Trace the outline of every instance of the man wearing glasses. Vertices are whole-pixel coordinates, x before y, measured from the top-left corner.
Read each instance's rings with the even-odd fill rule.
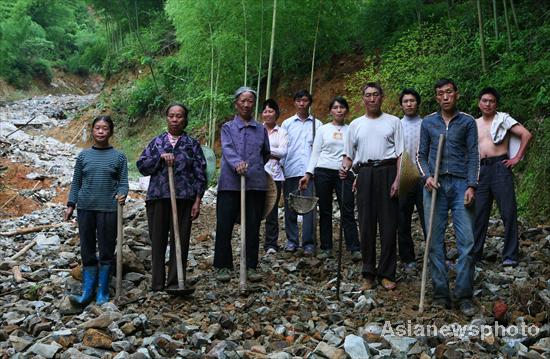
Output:
[[[494,197],[497,203],[503,222],[505,231],[504,236],[504,244],[502,252],[502,266],[516,266],[518,262],[518,248],[517,207],[516,203],[512,169],[524,156],[532,136],[530,132],[508,114],[503,112],[497,112],[500,98],[500,94],[493,87],[486,87],[479,94],[479,108],[483,116],[476,120],[479,138],[479,148],[481,160],[481,168],[478,189],[476,195],[475,242],[473,253],[475,261],[481,260],[489,219]],[[509,153],[509,145],[511,135],[517,136],[521,141],[516,153]]]
[[[340,173],[341,178],[346,178],[347,172],[351,167],[358,176],[354,184],[354,189],[357,193],[357,204],[359,215],[360,241],[363,265],[362,272],[364,279],[364,289],[372,289],[376,284],[376,278],[380,279],[383,287],[389,290],[396,288],[395,278],[396,270],[396,248],[398,213],[398,190],[400,162],[404,144],[400,120],[395,116],[382,112],[381,107],[384,95],[381,85],[369,81],[362,89],[362,96],[366,111],[364,115],[352,121],[349,128],[344,150],[345,155]],[[376,240],[377,224],[380,229],[380,257],[377,269],[376,264]]]
[[[417,155],[418,166],[425,182],[424,197],[424,213],[429,215],[431,204],[431,191],[437,188],[437,192],[432,227],[432,238],[429,250],[433,291],[433,305],[450,309],[451,303],[447,269],[445,263],[445,230],[447,225],[449,209],[451,211],[458,254],[456,266],[456,281],[453,294],[462,313],[467,316],[475,315],[475,308],[472,302],[473,290],[474,261],[471,252],[474,245],[473,227],[475,211],[474,204],[475,190],[478,184],[479,167],[478,137],[476,124],[473,117],[457,110],[459,95],[456,84],[451,79],[441,79],[434,86],[437,101],[441,110],[428,116],[422,121],[419,148]],[[440,166],[438,183],[433,179],[440,133],[445,136]]]

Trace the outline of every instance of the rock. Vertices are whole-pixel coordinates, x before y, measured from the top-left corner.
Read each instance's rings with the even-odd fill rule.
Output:
[[[197,332],[192,335],[191,340],[192,345],[197,348],[204,346],[210,343],[211,342],[207,334],[201,332]]]
[[[364,342],[363,338],[356,335],[351,334],[345,337],[344,345],[344,349],[347,354],[353,359],[363,359],[370,358],[370,356]]]
[[[494,316],[496,320],[501,321],[505,318],[508,308],[507,304],[503,301],[501,300],[497,300],[494,304],[492,309],[493,313]]]
[[[342,338],[341,338],[333,333],[332,331],[327,331],[323,337],[322,340],[330,345],[337,347],[342,343]]]
[[[10,335],[9,337],[9,341],[13,348],[18,352],[23,352],[28,346],[32,344],[33,340],[33,338],[29,336],[21,336]]]
[[[112,342],[112,349],[115,351],[119,352],[124,351],[128,352],[133,351],[133,345],[128,341],[116,341]]]
[[[379,341],[381,337],[383,327],[376,323],[370,323],[372,324],[367,324],[361,331],[361,335],[366,341],[370,343]]]
[[[540,339],[536,342],[529,348],[540,352],[550,352],[550,337],[546,337],[541,339]]]
[[[270,353],[267,357],[270,359],[291,359],[292,357],[292,355],[288,353],[284,352],[273,352],[275,353]]]
[[[124,351],[122,351],[120,352],[112,358],[115,359],[128,359],[130,358],[130,354]]]
[[[59,246],[60,242],[61,241],[59,236],[55,235],[50,237],[45,237],[45,235],[41,233],[37,235],[35,239],[36,243],[36,247],[41,249],[44,248],[51,247],[55,247]]]
[[[382,337],[390,344],[390,345],[394,352],[399,353],[407,353],[410,349],[417,341],[417,339],[408,337],[392,335],[386,335]]]
[[[70,348],[61,354],[61,359],[97,359],[97,357],[92,356],[82,353],[77,349],[73,347],[74,348]]]
[[[82,308],[74,305],[71,303],[68,296],[65,296],[61,301],[58,306],[58,308],[61,313],[62,314],[66,315],[70,315],[80,313],[82,312]]]
[[[58,350],[62,348],[62,346],[54,342],[51,344],[35,343],[30,347],[29,351],[33,353],[41,356],[45,358],[53,358],[57,352]]]
[[[95,348],[112,349],[112,340],[110,336],[96,329],[91,328],[85,331],[83,338],[83,345]]]
[[[443,356],[444,359],[460,359],[464,358],[464,354],[461,352],[453,349],[449,349],[447,350],[446,350]]]
[[[131,249],[128,245],[123,245],[123,262],[124,272],[130,272],[145,273],[145,268],[142,262],[138,257]]]
[[[87,321],[79,325],[80,328],[92,328],[105,329],[115,321],[119,320],[123,316],[117,312],[107,312],[109,313],[102,314],[98,317]]]
[[[326,358],[333,359],[344,359],[346,358],[346,354],[344,350],[335,348],[336,347],[331,346],[324,342],[319,342],[314,351],[315,354],[318,354]]]
[[[201,354],[200,354],[188,349],[177,349],[177,355],[178,353],[179,357],[189,359],[199,359],[202,357]]]
[[[126,323],[120,327],[121,331],[127,336],[130,335],[135,332],[137,328],[136,328],[135,324],[131,321]]]

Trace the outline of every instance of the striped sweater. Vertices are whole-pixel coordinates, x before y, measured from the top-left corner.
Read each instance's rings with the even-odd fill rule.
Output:
[[[116,195],[127,195],[129,190],[128,181],[128,171],[127,160],[124,154],[110,147],[106,148],[101,148],[94,147],[84,150],[78,155],[75,166],[68,203],[68,206],[76,207],[77,204],[80,209],[112,212],[117,210]]]

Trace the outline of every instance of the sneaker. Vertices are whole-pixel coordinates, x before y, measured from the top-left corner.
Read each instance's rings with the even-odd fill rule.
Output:
[[[518,264],[518,262],[514,260],[510,259],[506,259],[502,262],[502,266],[505,267],[516,267]]]
[[[409,273],[414,272],[417,268],[417,263],[413,261],[413,262],[404,263],[404,268],[405,272]]]
[[[298,249],[297,248],[294,244],[290,244],[290,243],[286,245],[285,250],[287,252],[294,252]]]
[[[231,278],[230,270],[227,268],[219,268],[216,275],[216,279],[221,282],[229,282]]]
[[[356,250],[351,252],[351,258],[353,262],[358,262],[362,260],[362,255],[360,251],[358,250]]]
[[[381,282],[381,285],[387,290],[392,290],[396,288],[396,283],[393,281],[389,279],[385,278],[383,278]]]
[[[304,255],[307,256],[313,256],[315,253],[315,247],[312,245],[306,245],[304,248]]]
[[[476,312],[476,309],[474,305],[470,299],[464,299],[459,302],[459,308],[462,313],[463,314],[468,317],[472,317]]]
[[[273,248],[269,247],[271,248],[268,248],[266,252],[266,256],[268,256],[273,255],[277,253],[277,250]]]
[[[332,251],[330,250],[321,250],[321,251],[317,256],[318,259],[327,259],[332,256]]]
[[[247,279],[251,282],[257,282],[261,281],[263,277],[256,269],[250,268],[248,269],[247,270]]]

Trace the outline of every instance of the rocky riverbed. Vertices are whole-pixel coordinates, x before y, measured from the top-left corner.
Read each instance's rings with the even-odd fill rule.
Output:
[[[80,292],[80,278],[78,232],[74,222],[61,222],[64,206],[45,200],[40,209],[22,216],[0,220],[0,353],[3,357],[24,358],[158,358],[172,357],[193,358],[358,358],[411,357],[418,358],[507,357],[550,358],[550,226],[521,227],[520,265],[515,268],[502,268],[500,263],[503,229],[501,220],[491,220],[486,249],[486,260],[475,270],[475,297],[478,313],[472,318],[463,317],[457,309],[447,310],[433,308],[430,304],[430,284],[424,313],[418,314],[421,270],[407,272],[398,267],[398,289],[389,292],[383,289],[365,290],[361,287],[361,267],[344,252],[340,301],[336,297],[336,256],[325,259],[281,252],[261,258],[259,269],[263,276],[261,283],[250,284],[247,293],[239,292],[238,269],[239,247],[238,225],[234,234],[233,246],[235,270],[233,279],[223,286],[216,282],[212,266],[215,229],[214,189],[210,189],[199,218],[193,226],[187,277],[197,290],[190,297],[176,297],[163,293],[150,292],[150,248],[143,198],[134,192],[124,209],[124,270],[122,296],[101,306],[73,307],[67,299],[68,294]],[[62,165],[54,161],[60,157],[74,158],[79,149],[38,136],[32,131],[20,131],[20,142],[13,141],[3,153],[12,161],[22,161],[34,167],[38,175],[44,175],[48,168],[59,166],[59,170],[49,172],[57,179],[51,183],[54,191],[69,185],[73,164],[67,161]],[[457,253],[452,242],[453,232],[447,232],[450,276],[454,277],[452,262]],[[415,232],[418,258],[424,249],[417,226]],[[336,222],[334,238],[339,238]],[[496,324],[498,332],[489,332]],[[111,292],[114,297],[114,281],[113,277]]]

